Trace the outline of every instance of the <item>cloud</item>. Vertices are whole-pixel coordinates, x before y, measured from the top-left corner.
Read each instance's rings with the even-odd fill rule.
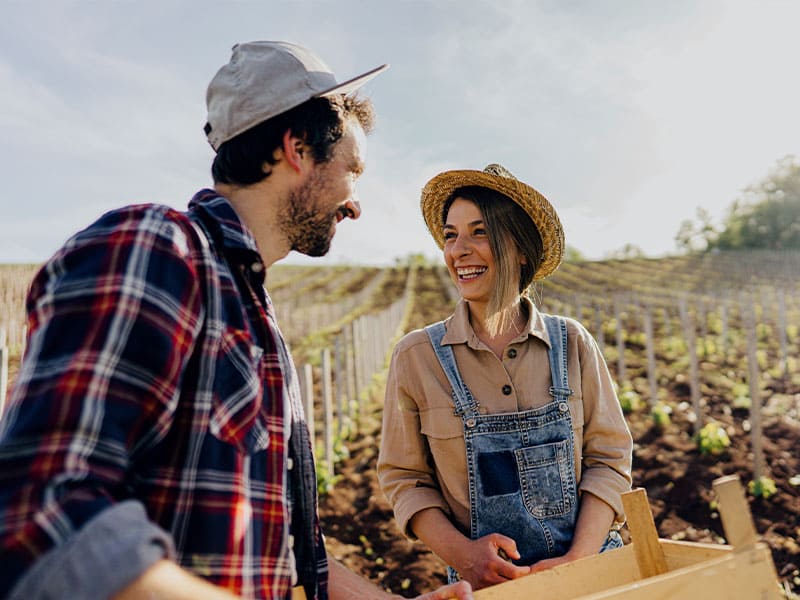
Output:
[[[124,0],[110,3],[29,3],[17,2],[0,25],[0,130],[5,194],[0,206],[5,242],[22,253],[49,255],[68,235],[108,209],[128,202],[155,201],[182,208],[194,190],[209,183],[208,167],[213,156],[202,135],[204,88],[235,42],[248,39],[288,39],[309,45],[344,78],[386,61],[393,67],[366,87],[378,110],[378,127],[370,139],[369,167],[360,184],[364,213],[358,223],[341,223],[328,261],[384,262],[416,252],[439,256],[418,212],[419,190],[428,178],[446,168],[480,168],[497,161],[547,195],[562,215],[570,244],[594,258],[633,242],[652,254],[671,251],[677,226],[702,206],[719,215],[746,185],[763,177],[774,162],[788,153],[798,154],[800,89],[792,64],[800,49],[794,26],[800,19],[800,4],[779,2],[753,3],[678,0],[667,5],[648,3],[582,3],[467,0],[458,3],[415,0],[394,3],[324,2],[137,3]]]

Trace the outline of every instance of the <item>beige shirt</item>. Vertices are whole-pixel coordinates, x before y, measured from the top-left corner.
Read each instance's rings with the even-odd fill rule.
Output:
[[[394,349],[388,376],[378,468],[379,481],[393,508],[400,527],[411,538],[415,537],[408,525],[412,515],[426,508],[440,507],[467,536],[470,518],[465,445],[461,418],[455,415],[450,386],[424,330],[416,330],[406,335]],[[574,393],[568,400],[573,427],[576,471],[580,492],[590,492],[614,508],[618,523],[624,520],[620,494],[631,488],[632,439],[619,404],[607,366],[593,338],[579,322],[567,318],[569,384]],[[462,300],[446,323],[447,331],[442,342],[452,345],[461,376],[478,402],[482,414],[524,411],[542,406],[553,400],[549,393],[551,378],[548,355],[549,339],[542,316],[528,299],[529,316],[527,328],[507,346],[501,360],[479,339],[469,322],[467,303]]]

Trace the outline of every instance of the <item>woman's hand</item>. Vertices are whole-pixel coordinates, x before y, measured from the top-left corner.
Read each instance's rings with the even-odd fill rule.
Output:
[[[466,541],[459,549],[454,549],[454,555],[453,566],[462,578],[470,583],[476,590],[530,574],[530,568],[517,566],[501,556],[504,554],[511,559],[516,559],[520,557],[514,540],[501,534],[493,533],[475,540]]]
[[[577,559],[567,554],[560,556],[541,560],[533,564],[530,568],[530,573],[536,573],[550,569],[559,565],[567,563]]]
[[[473,600],[472,589],[469,583],[465,581],[460,582],[442,587],[433,592],[418,596],[415,600]]]

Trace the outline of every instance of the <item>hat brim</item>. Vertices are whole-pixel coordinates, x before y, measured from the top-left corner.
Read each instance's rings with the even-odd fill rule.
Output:
[[[530,217],[540,233],[543,245],[542,263],[534,274],[534,280],[543,279],[555,271],[562,261],[565,244],[563,228],[555,210],[547,199],[531,186],[515,179],[474,170],[453,170],[441,173],[432,178],[422,189],[420,204],[426,224],[432,236],[440,248],[444,248],[444,238],[442,218],[444,203],[456,189],[468,186],[478,186],[488,188],[504,194],[519,205]]]
[[[315,97],[323,97],[335,94],[342,94],[347,95],[357,90],[376,76],[389,68],[389,64],[384,64],[361,75],[350,79],[322,92],[315,94]]]

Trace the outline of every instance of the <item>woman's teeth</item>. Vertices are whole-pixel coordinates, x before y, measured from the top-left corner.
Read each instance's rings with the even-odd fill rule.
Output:
[[[456,269],[459,279],[466,280],[473,279],[477,277],[487,270],[486,267],[470,267],[468,268]]]

